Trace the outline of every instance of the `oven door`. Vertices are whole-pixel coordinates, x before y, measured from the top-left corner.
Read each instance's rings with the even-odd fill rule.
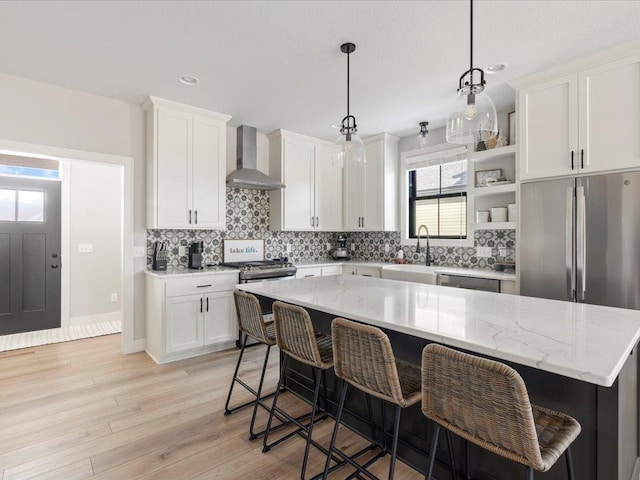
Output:
[[[272,306],[273,300],[261,296],[257,296],[259,301],[263,316],[271,316],[272,312]],[[251,283],[269,281],[286,281],[295,279],[295,275],[293,276],[275,277],[271,278],[263,279],[250,280],[244,279],[239,282],[241,283]],[[239,330],[238,334],[238,338],[236,342],[236,346],[240,348],[244,339],[244,335]],[[253,340],[254,339],[249,338],[247,342],[247,346],[256,345],[260,343]]]

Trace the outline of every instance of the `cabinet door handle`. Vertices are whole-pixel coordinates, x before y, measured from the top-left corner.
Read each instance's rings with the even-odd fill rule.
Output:
[[[311,227],[314,227],[314,217],[312,216],[310,221],[311,225]]]
[[[196,226],[198,222],[198,212],[199,211],[195,210],[195,222]]]
[[[358,217],[358,227],[361,227],[361,218],[363,217]]]
[[[571,169],[574,170],[574,152],[572,149],[571,154]]]
[[[581,169],[584,169],[584,149],[581,149]]]
[[[193,223],[192,222],[192,210],[189,210],[189,224]]]
[[[203,310],[203,299],[201,296],[200,301],[200,311],[202,314]]]
[[[362,217],[362,227],[365,228],[365,217]]]
[[[206,312],[209,312],[209,299],[207,296],[206,301]]]
[[[207,284],[205,285],[198,285],[197,288],[203,288],[210,287],[213,285],[211,284]]]
[[[316,216],[315,219],[316,217],[316,227],[319,227],[319,217]]]

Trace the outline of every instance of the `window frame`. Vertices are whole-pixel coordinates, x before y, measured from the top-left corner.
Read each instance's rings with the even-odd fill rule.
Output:
[[[427,159],[443,158],[454,154],[467,155],[467,179],[474,178],[475,165],[468,157],[468,149],[463,146],[445,143],[416,150],[402,151],[400,157],[400,176],[399,200],[400,208],[400,246],[415,246],[418,239],[409,235],[410,220],[409,203],[409,171],[419,168],[416,164]],[[475,230],[472,220],[472,214],[475,200],[472,186],[468,183],[465,191],[466,199],[466,207],[467,235],[465,239],[455,238],[438,238],[430,237],[430,246],[453,247],[473,247]],[[458,191],[454,196],[460,196]]]

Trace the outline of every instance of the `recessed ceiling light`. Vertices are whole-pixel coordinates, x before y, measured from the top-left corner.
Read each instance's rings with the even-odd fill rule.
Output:
[[[503,71],[507,68],[507,64],[503,63],[497,63],[499,64],[494,64],[486,67],[484,70],[486,74],[495,74],[499,73]]]
[[[179,77],[179,81],[185,85],[194,86],[199,84],[199,80],[197,77],[188,75],[183,75]]]

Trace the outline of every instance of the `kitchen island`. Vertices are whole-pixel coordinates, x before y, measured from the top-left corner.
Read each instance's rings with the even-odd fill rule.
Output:
[[[238,285],[241,289],[258,295],[299,305],[308,309],[318,330],[328,332],[332,318],[339,316],[380,327],[388,334],[398,357],[419,363],[422,349],[427,343],[436,342],[507,363],[519,372],[527,384],[532,402],[573,415],[584,428],[573,447],[576,478],[587,480],[631,480],[638,463],[638,366],[636,346],[640,337],[640,311],[590,305],[353,276],[332,276],[300,279],[284,282],[266,282]],[[413,406],[403,416],[399,454],[402,459],[421,470],[425,468],[427,447],[432,426],[423,420],[419,406]],[[475,480],[521,478],[523,470],[509,462],[477,449],[472,449],[472,475]],[[355,399],[348,407],[354,415],[349,422],[355,429],[368,432],[361,400]],[[551,480],[567,478],[562,461],[543,477]],[[295,368],[301,392],[312,382],[302,367]],[[339,392],[335,380],[329,379],[329,393],[334,399]],[[456,458],[462,463],[462,442],[455,442]],[[377,439],[382,440],[381,414],[375,414],[380,426]],[[441,469],[440,478],[448,474]]]

